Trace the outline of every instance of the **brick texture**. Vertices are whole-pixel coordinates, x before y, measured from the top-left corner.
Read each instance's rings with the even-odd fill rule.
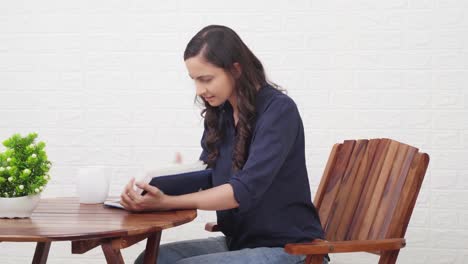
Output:
[[[38,132],[40,140],[46,141],[49,157],[54,163],[51,173],[53,179],[46,189],[43,197],[75,195],[76,170],[83,165],[110,165],[113,173],[111,195],[119,195],[123,184],[132,176],[141,177],[145,168],[163,166],[173,162],[176,151],[181,151],[184,161],[196,160],[201,150],[199,143],[203,127],[199,107],[194,102],[195,88],[187,73],[182,57],[186,42],[202,27],[209,24],[224,24],[233,28],[262,61],[271,80],[283,86],[298,105],[305,125],[307,162],[312,192],[316,190],[331,147],[334,143],[351,138],[390,137],[416,146],[431,155],[431,162],[407,234],[408,246],[400,254],[399,263],[467,263],[468,259],[468,161],[468,0],[403,0],[381,1],[370,0],[230,1],[147,1],[113,0],[91,1],[0,1],[0,138],[4,139],[14,133]],[[162,243],[218,235],[206,233],[203,229],[204,222],[216,220],[214,212],[200,212],[195,222],[163,232]],[[104,259],[100,248],[83,255],[71,255],[69,243],[59,242],[52,245],[49,263],[103,263]],[[34,243],[0,243],[0,263],[27,263],[32,259]],[[363,254],[333,255],[333,263],[375,263],[376,256]],[[144,242],[123,251],[124,259],[130,264],[144,246]]]

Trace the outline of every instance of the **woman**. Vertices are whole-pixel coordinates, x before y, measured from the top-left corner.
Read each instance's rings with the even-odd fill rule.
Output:
[[[134,178],[128,183],[122,195],[122,204],[131,211],[185,209],[216,210],[218,224],[224,236],[168,243],[160,246],[158,264],[229,263],[304,263],[305,255],[291,255],[284,252],[284,245],[288,243],[305,242],[324,237],[318,214],[312,203],[305,160],[304,130],[301,118],[296,105],[292,99],[276,88],[274,84],[267,81],[262,64],[233,30],[224,26],[212,25],[204,28],[190,40],[184,53],[184,60],[190,76],[195,82],[197,96],[202,99],[205,107],[202,112],[204,119],[204,130],[201,142],[203,150],[200,157],[212,171],[210,188],[197,192],[174,196],[164,194],[158,188],[137,182],[136,186],[147,191],[148,195],[140,196],[133,191]],[[144,251],[134,262],[142,263]]]

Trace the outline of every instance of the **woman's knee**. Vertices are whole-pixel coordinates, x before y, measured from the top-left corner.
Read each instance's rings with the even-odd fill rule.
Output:
[[[173,242],[160,245],[158,256],[158,264],[164,264],[168,263],[172,264],[182,259],[194,256],[206,254],[219,252],[228,251],[226,244],[225,238],[221,236],[219,237],[214,237]],[[143,263],[145,251],[143,251],[137,258],[135,261],[135,264]]]
[[[173,245],[169,244],[162,244],[164,245],[160,245],[158,252],[157,261],[158,264],[171,264],[182,258],[177,252],[177,250],[174,250]],[[143,250],[135,260],[134,264],[143,264],[144,260],[145,250]]]

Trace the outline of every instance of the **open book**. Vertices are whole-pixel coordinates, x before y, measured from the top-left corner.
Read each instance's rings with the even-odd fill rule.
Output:
[[[140,180],[149,183],[149,184],[158,188],[164,193],[168,195],[180,195],[199,191],[205,189],[212,187],[211,177],[212,169],[205,168],[207,165],[200,160],[196,161],[196,162],[188,164],[176,164],[162,168],[150,170],[146,171],[144,178]],[[115,201],[105,201],[103,205],[124,209],[119,200]],[[146,191],[140,189],[135,187],[137,193],[145,196]]]

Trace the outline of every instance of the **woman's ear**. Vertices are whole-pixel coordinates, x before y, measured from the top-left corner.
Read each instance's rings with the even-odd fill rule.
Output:
[[[241,76],[242,70],[241,66],[238,62],[234,62],[236,63],[233,63],[233,67],[231,69],[232,74],[236,80],[238,78]]]

